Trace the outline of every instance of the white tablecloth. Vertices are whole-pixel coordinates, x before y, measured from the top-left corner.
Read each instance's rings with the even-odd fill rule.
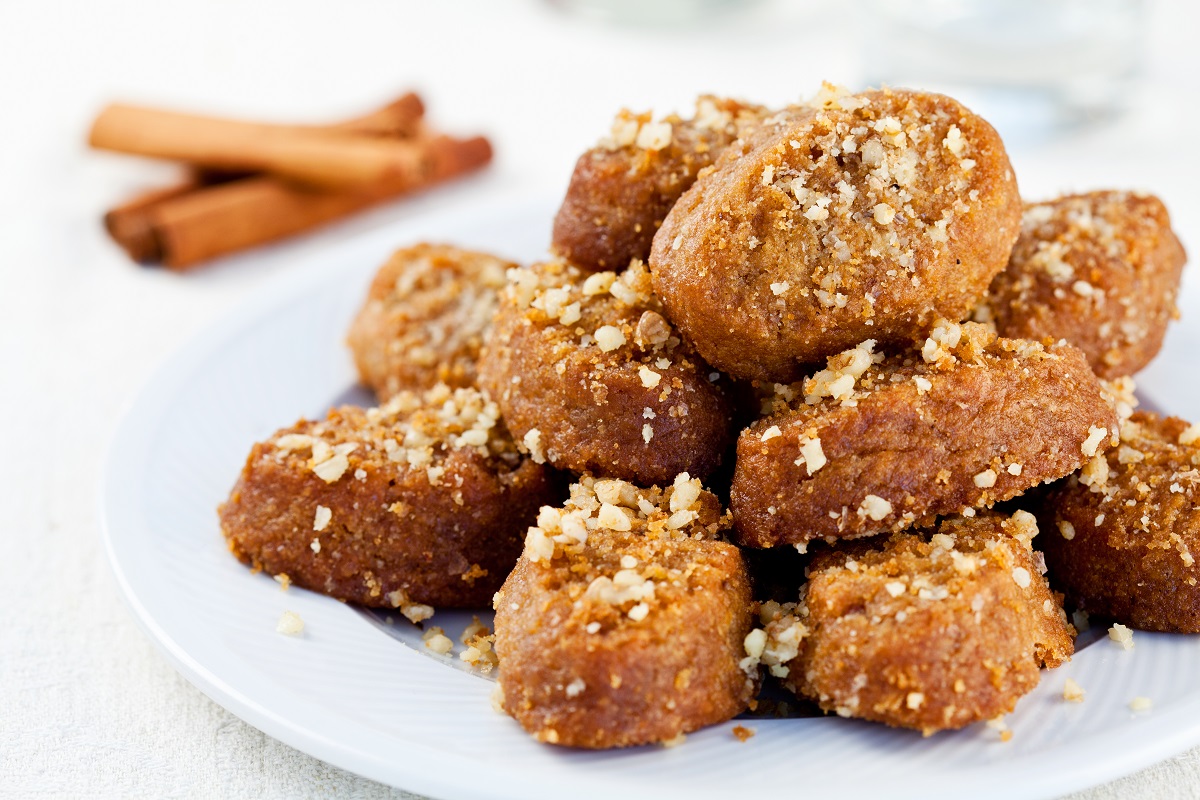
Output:
[[[0,480],[4,534],[0,554],[0,796],[255,796],[407,796],[310,758],[257,732],[204,697],[169,668],[123,606],[104,556],[98,529],[97,490],[107,443],[122,409],[171,351],[293,262],[358,232],[486,196],[561,192],[576,155],[602,132],[617,107],[687,109],[696,93],[712,90],[777,104],[813,92],[823,77],[853,85],[862,78],[855,29],[836,16],[840,4],[765,2],[716,26],[649,31],[586,24],[538,2],[417,3],[211,0],[185,4],[133,0],[67,5],[17,0],[0,6]],[[98,223],[103,210],[139,189],[170,181],[172,168],[86,150],[85,126],[103,102],[119,99],[268,119],[318,121],[366,110],[412,86],[424,92],[432,121],[448,130],[491,134],[499,157],[487,175],[277,247],[230,259],[187,277],[134,266],[107,240]],[[1192,144],[1200,122],[1194,78],[1200,71],[1194,6],[1153,6],[1150,79],[1131,116],[1117,124],[1012,151],[1020,182],[1028,196],[1105,185],[1145,187],[1164,196],[1192,253],[1200,252],[1199,150]],[[1079,797],[1143,798],[1200,796],[1199,749]],[[1181,386],[1167,407],[1200,417],[1200,403]],[[1189,365],[1185,355],[1152,368],[1166,374]],[[1194,280],[1182,297],[1185,308],[1200,309]]]

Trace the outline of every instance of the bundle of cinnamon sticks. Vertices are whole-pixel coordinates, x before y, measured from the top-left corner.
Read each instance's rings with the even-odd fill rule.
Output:
[[[483,167],[492,159],[492,147],[485,137],[457,138],[439,134],[425,126],[423,101],[415,93],[409,93],[371,114],[328,126],[292,126],[235,121],[125,105],[111,105],[101,112],[90,131],[89,142],[95,148],[180,161],[190,166],[188,177],[178,184],[141,195],[107,213],[104,221],[109,234],[134,260],[182,271],[218,256],[300,233],[386,200],[427,188]]]

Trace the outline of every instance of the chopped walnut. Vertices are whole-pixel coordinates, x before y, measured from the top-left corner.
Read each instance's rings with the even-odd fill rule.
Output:
[[[1081,445],[1081,451],[1086,456],[1091,457],[1096,455],[1100,444],[1108,435],[1108,428],[1097,426],[1090,426],[1088,432],[1088,436]]]
[[[1120,645],[1123,650],[1130,651],[1134,648],[1133,632],[1129,627],[1118,623],[1109,628],[1108,634],[1108,638]]]
[[[277,623],[276,630],[279,633],[290,636],[299,636],[305,631],[305,624],[302,618],[296,613],[292,611],[284,611]]]
[[[858,509],[858,515],[868,517],[874,521],[879,521],[883,519],[891,513],[893,509],[892,504],[885,499],[873,494],[868,494],[863,500]]]
[[[777,677],[786,677],[789,672],[788,664],[799,652],[800,643],[810,632],[801,619],[807,616],[807,610],[803,605],[794,603],[782,604],[771,601],[761,605],[759,613],[761,627],[753,629],[745,638],[743,645],[747,656],[740,661],[741,668],[749,675],[755,675],[760,664],[766,666],[771,674]]]
[[[318,532],[324,530],[328,525],[332,517],[331,509],[322,505],[318,505],[315,513],[313,525],[313,530]],[[319,552],[319,544],[317,550]]]

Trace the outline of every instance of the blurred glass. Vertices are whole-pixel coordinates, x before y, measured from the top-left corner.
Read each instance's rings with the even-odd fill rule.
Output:
[[[1146,2],[1138,0],[866,0],[870,30],[863,59],[868,82],[935,90],[954,96],[991,121],[1006,136],[1039,137],[1083,124],[1112,118],[1125,109],[1133,95],[1144,61]]]
[[[753,4],[752,0],[549,0],[550,4],[563,10],[601,21],[627,25],[660,26],[696,23],[710,18],[716,14],[726,12]]]

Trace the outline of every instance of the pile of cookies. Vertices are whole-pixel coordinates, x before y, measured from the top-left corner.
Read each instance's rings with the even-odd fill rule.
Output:
[[[219,516],[232,552],[249,565],[344,600],[397,609],[418,623],[439,607],[495,606],[496,703],[541,742],[594,749],[666,742],[754,707],[765,678],[830,712],[931,733],[1001,716],[1074,650],[1066,606],[1142,629],[1200,633],[1200,427],[1134,410],[1132,375],[1159,351],[1186,259],[1161,202],[1145,193],[1107,191],[1023,204],[1003,143],[989,124],[949,97],[894,88],[855,94],[826,84],[813,99],[779,110],[702,96],[691,119],[619,113],[608,136],[580,158],[553,228],[552,259],[526,267],[444,245],[402,249],[379,272],[348,336],[362,380],[380,396],[378,409],[345,408],[281,431],[255,447]]]

